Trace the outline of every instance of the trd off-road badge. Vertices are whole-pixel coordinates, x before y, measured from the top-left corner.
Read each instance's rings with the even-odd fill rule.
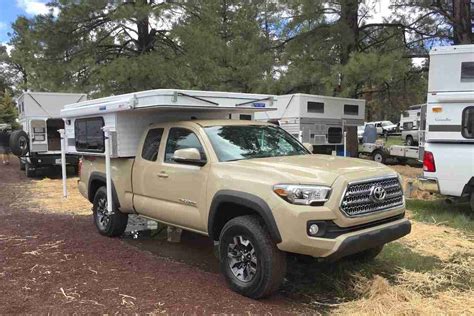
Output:
[[[372,188],[370,190],[370,198],[372,201],[377,203],[382,202],[385,200],[386,196],[386,190],[381,186],[372,186]]]

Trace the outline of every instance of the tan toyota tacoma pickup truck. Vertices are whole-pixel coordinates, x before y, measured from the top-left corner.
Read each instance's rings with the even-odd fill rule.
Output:
[[[83,156],[79,185],[80,192],[92,203],[95,225],[101,234],[112,237],[121,235],[126,229],[128,214],[137,214],[173,226],[208,236],[218,243],[220,266],[227,282],[234,291],[253,298],[265,297],[278,289],[286,274],[286,254],[290,253],[334,260],[344,257],[372,259],[382,250],[383,245],[410,233],[411,223],[404,217],[405,202],[398,174],[381,164],[365,160],[311,154],[307,148],[282,129],[267,123],[227,120],[201,121],[195,120],[151,125],[143,135],[135,158],[119,158],[111,160],[112,178],[113,212],[107,212],[107,201],[104,158]]]

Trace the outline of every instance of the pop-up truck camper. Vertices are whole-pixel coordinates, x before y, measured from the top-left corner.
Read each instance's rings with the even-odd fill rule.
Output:
[[[365,160],[310,154],[311,144],[304,145],[283,129],[268,122],[248,121],[254,114],[274,108],[275,96],[239,93],[172,90],[152,90],[98,99],[65,106],[61,113],[66,122],[62,145],[62,155],[74,153],[82,156],[78,189],[92,203],[94,222],[99,233],[109,237],[119,236],[126,230],[129,213],[166,224],[174,241],[183,229],[210,237],[216,246],[222,272],[230,288],[243,295],[254,298],[268,296],[278,289],[286,274],[286,253],[292,253],[331,260],[348,257],[370,260],[379,254],[385,244],[409,233],[412,226],[406,218],[403,192],[398,174],[384,165]],[[349,114],[356,117],[363,112],[363,104],[350,102]]]
[[[64,128],[64,122],[59,113],[67,103],[68,104],[85,101],[87,98],[86,94],[62,93],[36,92],[24,92],[17,100],[17,107],[19,114],[19,122],[23,130],[15,131],[11,134],[10,141],[10,146],[13,153],[20,158],[20,168],[25,171],[28,177],[34,176],[38,169],[47,168],[61,165],[61,147],[59,130]],[[74,155],[67,155],[65,163],[77,169],[78,157]]]
[[[323,96],[318,95],[300,94],[293,94],[289,95],[278,96],[277,102],[275,103],[276,111],[263,112],[255,113],[255,119],[259,120],[272,122],[278,125],[303,142],[310,143],[314,149],[314,153],[330,154],[335,151],[339,155],[344,155],[344,147],[346,151],[346,156],[357,157],[358,151],[358,147],[357,126],[364,125],[365,111],[365,100]],[[346,137],[343,136],[345,131]]]
[[[471,207],[474,211],[474,45],[458,45],[460,46],[439,47],[432,50],[430,54],[430,64],[427,103],[426,110],[426,117],[424,137],[421,141],[423,156],[423,176],[420,180],[423,187],[428,191],[440,193],[447,196],[470,199]]]

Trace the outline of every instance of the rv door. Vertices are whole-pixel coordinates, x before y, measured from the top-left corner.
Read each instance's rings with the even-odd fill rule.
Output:
[[[48,151],[47,132],[47,119],[32,119],[30,122],[29,136],[30,138],[30,153],[37,152],[44,152]]]

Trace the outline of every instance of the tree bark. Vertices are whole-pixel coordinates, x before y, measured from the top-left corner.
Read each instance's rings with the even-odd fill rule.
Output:
[[[341,9],[341,13],[339,22],[341,26],[343,34],[342,42],[341,59],[341,64],[344,65],[349,61],[350,55],[352,52],[356,50],[359,37],[358,13],[359,7],[359,0],[340,0]]]
[[[470,0],[453,0],[453,36],[454,44],[469,44],[473,43],[474,37],[473,39],[471,16],[471,5]]]

